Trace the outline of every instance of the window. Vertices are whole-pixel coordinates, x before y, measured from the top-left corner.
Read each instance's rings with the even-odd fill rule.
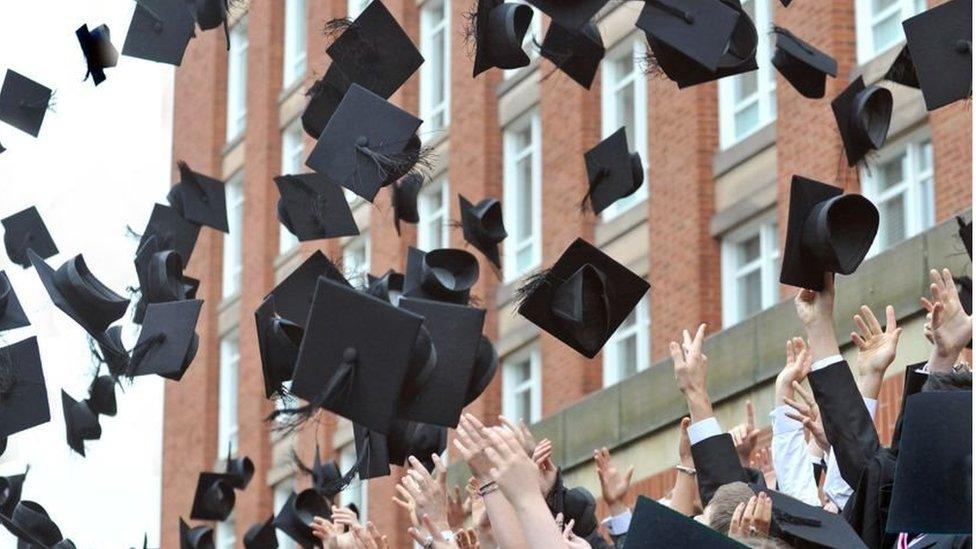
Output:
[[[523,39],[522,47],[531,61],[539,55],[538,49],[534,44],[542,44],[544,37],[542,31],[542,13],[533,6],[530,5],[533,11],[533,15],[531,23]],[[521,69],[508,69],[503,71],[503,78],[509,78],[518,72]],[[509,3],[522,4],[527,4],[522,0],[517,0]]]
[[[224,452],[229,446],[231,455],[236,454],[238,445],[238,428],[237,413],[239,352],[238,333],[234,331],[220,339],[220,355],[218,429],[218,452]]]
[[[502,414],[514,421],[523,419],[530,424],[540,420],[542,415],[541,374],[541,361],[537,345],[518,351],[503,360],[502,401]]]
[[[302,172],[303,140],[303,131],[300,122],[296,121],[285,129],[282,134],[282,162],[281,173],[285,175],[293,175]],[[298,238],[282,225],[279,225],[279,253],[285,253],[297,246],[299,242]]]
[[[348,0],[347,9],[347,15],[349,19],[354,19],[369,5],[372,0]]]
[[[934,224],[932,143],[927,136],[890,149],[883,149],[881,155],[882,160],[877,167],[864,171],[862,178],[865,195],[874,202],[880,212],[880,223],[878,233],[871,250],[872,254],[884,251],[905,239],[920,233]]]
[[[869,61],[878,54],[883,52],[903,40],[904,36],[902,21],[919,13],[926,9],[926,0],[858,0],[855,2],[858,62],[863,64]]]
[[[756,56],[758,70],[740,74],[719,80],[720,136],[722,148],[727,148],[769,124],[776,118],[775,73],[771,63],[771,32],[767,31],[772,27],[771,8],[771,0],[742,0],[742,7],[752,18],[758,31],[758,40]]]
[[[647,298],[638,302],[636,307],[613,334],[604,348],[603,360],[604,386],[610,386],[631,376],[649,367],[650,363],[650,346],[649,329],[650,323]]]
[[[226,202],[229,232],[223,235],[223,252],[222,291],[224,299],[237,295],[241,288],[242,257],[243,205],[244,201],[243,188],[243,173],[238,171],[226,184]]]
[[[505,258],[504,267],[506,280],[510,281],[539,265],[541,261],[541,179],[540,124],[538,112],[534,111],[510,125],[504,132],[504,222],[510,236],[504,242]]]
[[[283,87],[287,88],[304,76],[307,66],[307,42],[306,38],[307,24],[306,0],[285,0],[285,18],[283,68]]]
[[[359,512],[359,520],[360,524],[365,524],[368,519],[368,482],[360,479],[358,475],[356,479],[344,490],[339,495],[339,504],[342,506],[355,505]],[[343,446],[339,450],[339,463],[340,471],[344,472],[349,470],[354,466],[358,459],[355,444],[356,443],[352,442]]]
[[[230,31],[230,48],[228,55],[227,106],[226,137],[228,142],[235,141],[246,129],[246,102],[247,58],[248,43],[246,19],[241,19]]]
[[[420,16],[421,52],[426,61],[421,67],[420,94],[421,119],[423,118],[426,132],[444,129],[449,122],[450,64],[450,35],[448,5],[447,0],[428,0],[422,7]]]
[[[370,268],[370,254],[369,237],[368,233],[364,233],[348,241],[343,250],[343,265],[348,281],[355,287],[365,287],[367,284],[367,278]]]
[[[602,136],[606,138],[622,127],[626,128],[627,142],[632,152],[638,152],[645,165],[648,159],[647,136],[647,79],[640,68],[640,61],[645,55],[645,39],[641,36],[627,39],[617,47],[613,48],[603,61],[602,81]],[[647,186],[646,182],[633,194],[619,200],[603,211],[606,218],[611,218],[647,198]]]
[[[749,224],[726,235],[722,240],[723,322],[725,326],[730,326],[776,303],[778,296],[779,255],[777,225],[774,215]]]
[[[235,549],[236,537],[235,531],[236,527],[235,517],[232,515],[225,520],[217,523],[215,530],[215,549]]]
[[[283,508],[290,496],[294,488],[294,481],[293,477],[289,477],[285,480],[283,480],[274,486],[274,500],[273,502],[275,515]],[[281,530],[276,530],[276,534],[278,543],[278,549],[298,549],[297,543]]]
[[[418,212],[419,216],[418,231],[418,248],[428,251],[449,246],[449,226],[448,222],[449,200],[448,184],[445,178],[439,178],[422,190],[418,199]]]

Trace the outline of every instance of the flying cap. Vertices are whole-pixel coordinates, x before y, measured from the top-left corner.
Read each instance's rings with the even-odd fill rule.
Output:
[[[245,549],[274,549],[278,547],[278,543],[274,523],[274,517],[272,514],[265,522],[252,525],[245,533],[243,542]]]
[[[310,488],[298,493],[292,492],[288,499],[278,512],[274,519],[274,526],[283,532],[296,542],[303,547],[313,547],[320,542],[312,533],[312,526],[315,517],[321,517],[327,519],[331,519],[331,507],[329,501],[314,489]]]
[[[531,62],[523,47],[524,38],[530,26],[533,16],[533,10],[525,4],[495,0],[478,0],[474,20],[475,55],[473,70],[473,77],[493,67],[504,69],[514,69],[526,66]]]
[[[608,2],[608,0],[526,0],[530,4],[551,17],[554,22],[567,29],[577,30],[587,25]]]
[[[28,250],[29,257],[41,281],[54,304],[90,334],[96,336],[102,333],[114,322],[124,316],[129,304],[129,300],[115,293],[95,277],[80,254],[62,264],[56,271],[32,251]]]
[[[11,475],[4,477],[0,477],[0,515],[11,516],[14,509],[20,501],[24,483],[30,466],[27,466],[23,474]]]
[[[723,56],[727,51],[740,15],[738,11],[723,2],[712,0],[693,0],[681,2],[677,0],[650,0],[645,3],[637,22],[637,27],[645,31],[649,37],[659,41],[681,53],[689,59],[711,72],[716,71]]]
[[[368,282],[366,290],[367,294],[392,304],[397,305],[403,293],[404,281],[404,275],[391,269],[381,277],[377,278],[372,275],[368,275]]]
[[[186,162],[180,161],[178,165],[181,177],[180,182],[173,187],[167,195],[167,199],[175,210],[185,219],[196,224],[209,226],[225,233],[229,233],[226,206],[225,184],[218,180],[193,171]]]
[[[918,89],[920,86],[914,64],[911,58],[910,51],[906,43],[902,48],[883,78],[883,79],[910,87]]]
[[[104,69],[117,66],[118,50],[112,45],[108,26],[104,24],[97,27],[93,30],[89,31],[87,24],[83,24],[75,32],[87,64],[86,80],[89,74],[96,86],[106,79]]]
[[[478,261],[473,255],[465,250],[446,248],[425,252],[410,246],[408,253],[403,292],[404,297],[413,297],[467,305],[470,299],[470,291],[479,279],[480,274]]]
[[[4,230],[4,243],[7,255],[11,261],[25,268],[29,268],[31,264],[26,250],[31,249],[44,260],[58,253],[58,249],[36,207],[32,206],[26,209],[11,215],[1,220]]]
[[[5,438],[11,435],[50,421],[50,413],[44,376],[36,337],[31,337],[0,349],[0,438]]]
[[[226,520],[233,510],[236,500],[235,492],[228,475],[219,473],[203,472],[199,475],[191,511],[191,519],[200,520],[212,520],[221,521]]]
[[[214,549],[213,530],[210,526],[198,526],[190,528],[181,516],[180,523],[180,549]]]
[[[776,26],[774,30],[776,37],[776,49],[771,63],[789,83],[804,97],[815,99],[821,98],[825,95],[826,75],[837,77],[837,63],[835,59],[792,34],[789,30]]]
[[[194,35],[195,22],[194,17],[185,2],[166,0],[137,0],[135,9],[122,50],[123,55],[179,66],[182,61],[188,42]]]
[[[180,380],[197,352],[198,340],[195,330],[203,300],[186,300],[173,302],[149,304],[147,310],[144,324],[137,343],[133,349],[130,361],[130,377],[155,374],[168,379]]]
[[[255,312],[255,318],[266,398],[270,398],[283,392],[285,382],[291,379],[304,331],[301,326],[280,317],[275,312],[275,295],[268,295]]]
[[[324,76],[313,84],[306,94],[309,99],[301,118],[303,127],[306,133],[317,140],[348,90],[351,83],[337,63],[331,63]]]
[[[605,52],[603,41],[596,24],[591,22],[576,30],[569,29],[554,22],[549,27],[540,49],[540,55],[549,60],[561,71],[586,89],[590,89]]]
[[[849,166],[855,166],[869,151],[880,149],[885,143],[893,110],[893,97],[890,90],[876,85],[865,86],[863,77],[859,77],[834,99],[831,104],[843,143]]]
[[[284,175],[275,177],[274,181],[278,188],[280,196],[277,207],[278,219],[284,226],[302,242],[306,241],[359,235],[359,231],[342,188],[320,174],[310,173],[297,175]]]
[[[139,242],[138,249],[141,249],[149,238],[155,236],[157,240],[157,244],[161,250],[171,249],[177,251],[185,264],[189,262],[200,232],[200,225],[187,220],[175,208],[156,203],[153,208],[150,218]]]
[[[18,546],[24,545],[28,546],[53,547],[62,541],[63,537],[61,531],[46,511],[40,504],[33,501],[24,500],[17,503],[10,516],[0,515],[0,523],[19,540]]]
[[[52,90],[13,70],[7,69],[0,93],[0,120],[32,136],[37,137],[53,94]]]
[[[500,252],[498,246],[508,235],[504,225],[501,202],[493,198],[485,198],[474,205],[463,196],[459,194],[459,206],[463,236],[466,242],[470,244],[486,256],[496,268],[501,268]]]
[[[589,187],[586,197],[592,205],[594,213],[599,214],[616,201],[636,192],[644,182],[644,170],[639,153],[635,152],[631,153],[627,141],[626,128],[622,127],[584,154],[584,159],[587,171]]]
[[[101,437],[102,431],[97,413],[84,401],[78,402],[62,389],[61,393],[63,413],[66,431],[66,439],[69,447],[82,456],[86,456],[84,442],[88,440],[97,440]]]
[[[319,278],[323,276],[351,288],[339,269],[320,251],[316,250],[313,254],[275,287],[268,295],[273,295],[275,299],[275,311],[280,318],[300,327],[305,327],[314,292]]]
[[[424,182],[424,177],[416,173],[411,173],[391,186],[391,204],[393,212],[395,228],[398,236],[401,235],[400,221],[413,224],[419,223],[418,198]]]
[[[927,110],[931,111],[972,95],[972,0],[950,0],[903,21],[903,25],[909,52],[926,105]]]
[[[29,326],[30,322],[25,313],[5,271],[0,271],[0,332],[13,329]]]

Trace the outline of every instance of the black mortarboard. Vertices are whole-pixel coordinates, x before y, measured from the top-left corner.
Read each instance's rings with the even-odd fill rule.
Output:
[[[22,474],[0,477],[0,515],[11,516],[14,509],[20,501],[24,483],[29,469],[29,465]]]
[[[275,299],[275,311],[279,317],[301,327],[305,327],[314,292],[319,278],[323,276],[351,287],[337,267],[321,252],[317,250],[297,268],[276,286],[268,295],[273,295]]]
[[[199,476],[193,501],[190,518],[197,520],[211,520],[222,521],[226,519],[233,510],[236,499],[233,487],[227,474],[208,472],[202,472]]]
[[[390,268],[383,276],[378,278],[368,274],[368,284],[366,289],[366,293],[391,304],[396,305],[402,295],[404,286],[404,275],[395,271]]]
[[[331,45],[326,51],[333,61],[339,66],[349,80],[384,98],[390,97],[424,62],[422,55],[393,16],[381,2],[371,2],[362,12]]]
[[[434,366],[424,379],[408,377],[404,390],[401,394],[398,414],[400,418],[448,427],[456,427],[465,401],[485,318],[485,310],[454,304],[418,299],[404,298],[399,301],[399,307],[423,317],[434,351],[432,355]]]
[[[386,438],[389,465],[403,466],[409,456],[415,457],[428,471],[432,471],[434,467],[432,454],[442,455],[446,448],[447,442],[447,428],[409,420],[397,419]]]
[[[88,440],[99,440],[102,432],[97,413],[88,405],[87,401],[78,402],[62,389],[61,393],[67,443],[70,448],[82,456],[86,456],[84,442]]]
[[[11,261],[25,268],[30,267],[30,261],[26,250],[31,249],[39,256],[46,259],[58,253],[58,249],[36,207],[32,206],[0,220],[4,228],[4,243],[7,254]]]
[[[214,549],[213,530],[210,526],[198,526],[190,528],[181,517],[180,520],[180,549]]]
[[[837,63],[835,59],[792,34],[789,30],[776,26],[774,30],[776,37],[776,47],[772,63],[786,80],[804,97],[815,99],[821,98],[825,95],[826,75],[837,77]]]
[[[228,456],[226,462],[225,481],[237,490],[245,490],[253,477],[255,470],[252,460],[248,457],[232,457],[230,444],[228,445]]]
[[[330,502],[313,488],[309,488],[297,494],[293,492],[274,518],[274,526],[283,532],[304,548],[310,548],[315,546],[320,542],[312,533],[312,525],[315,517],[331,518],[331,507]]]
[[[229,6],[232,0],[187,0],[195,3],[195,11],[196,21],[202,30],[210,30],[222,25],[223,27],[228,50],[230,49],[229,30]]]
[[[243,542],[245,549],[276,549],[278,546],[274,523],[274,516],[272,515],[263,523],[257,523],[251,526],[245,533]]]
[[[586,24],[579,30],[571,30],[554,22],[549,27],[540,49],[540,55],[549,60],[560,70],[586,89],[590,88],[605,52],[604,46],[596,24],[591,22]]]
[[[653,547],[672,547],[678,549],[690,549],[704,547],[719,549],[732,549],[746,547],[740,543],[697,521],[664,505],[644,496],[638,496],[628,532],[627,541],[628,545],[632,544],[639,549],[649,549]]]
[[[291,379],[304,331],[301,326],[280,317],[275,312],[275,295],[268,295],[255,312],[255,317],[266,399],[282,392],[284,382]]]
[[[30,322],[26,315],[10,282],[8,277],[4,271],[0,271],[0,332],[13,329],[29,326]]]
[[[972,246],[973,224],[971,219],[967,224],[962,217],[958,216],[956,218],[958,226],[958,235],[966,250],[968,256],[972,259]]]
[[[189,41],[194,35],[195,19],[185,2],[169,0],[137,0],[135,9],[122,50],[123,55],[179,66]]]
[[[637,26],[646,32],[648,36],[669,46],[708,71],[713,72],[718,69],[723,56],[727,51],[741,14],[726,3],[713,0],[696,0],[681,2],[674,0],[651,0],[645,3],[637,22]]]
[[[391,185],[391,202],[394,218],[394,223],[397,234],[401,234],[400,222],[415,224],[419,222],[418,197],[424,182],[424,177],[417,173],[412,173]]]
[[[863,77],[859,77],[834,99],[831,104],[843,143],[849,166],[855,166],[869,151],[880,149],[885,143],[893,110],[893,97],[890,90],[876,85],[865,86]]]
[[[323,175],[315,173],[277,176],[274,180],[278,188],[280,196],[277,206],[278,220],[302,242],[306,241],[359,235],[359,231],[342,188],[329,180]]]
[[[306,133],[317,140],[348,90],[351,83],[337,63],[331,63],[324,76],[313,84],[306,94],[309,99],[301,118],[303,127]]]
[[[780,280],[782,284],[818,291],[823,289],[824,273],[830,272],[848,275],[855,271],[871,247],[879,227],[879,212],[871,201],[861,195],[853,194],[844,195],[842,189],[794,174],[791,185],[789,213]]]
[[[334,488],[336,482],[341,482],[342,474],[337,464],[333,459],[323,463],[318,443],[316,447],[315,455],[311,472],[313,487],[318,491],[328,498],[334,497],[337,492]]]
[[[972,0],[953,0],[934,7],[902,22],[906,37],[907,45],[924,98],[927,110],[931,111],[972,95]]]
[[[961,306],[962,306],[967,315],[972,315],[972,277],[968,276],[954,277],[953,279],[957,286]],[[971,349],[971,340],[969,346]]]
[[[323,277],[317,282],[312,305],[294,373],[291,391],[297,396],[376,431],[386,433],[396,414],[397,400],[404,384],[412,352],[423,318]]]
[[[389,461],[389,454],[385,435],[372,431],[354,422],[353,426],[355,443],[359,464],[357,469],[359,478],[365,480],[386,476],[390,474]]]
[[[25,546],[30,548],[37,547],[52,547],[59,543],[63,538],[61,531],[42,506],[37,502],[24,500],[17,503],[10,516],[0,515],[0,523],[19,540],[18,547]]]
[[[52,90],[8,68],[0,93],[0,120],[18,129],[35,137],[38,135],[52,96]]]
[[[563,0],[526,0],[530,4],[551,17],[554,22],[567,29],[577,30],[587,25],[608,2],[608,0],[574,0],[567,2]]]
[[[488,258],[495,267],[500,268],[501,262],[498,246],[508,235],[504,225],[501,202],[493,198],[486,198],[473,205],[464,196],[459,194],[459,206],[463,236],[465,240]]]
[[[107,329],[104,333],[94,337],[101,355],[101,361],[105,363],[110,374],[116,378],[125,374],[129,365],[129,354],[124,345],[122,339],[122,325],[113,325]]]
[[[106,79],[104,69],[116,66],[118,59],[118,51],[111,43],[109,27],[104,24],[97,27],[93,30],[89,31],[87,24],[84,24],[76,30],[76,35],[86,61],[88,74],[85,76],[91,75],[96,86]]]
[[[381,187],[391,182],[389,178],[394,174],[403,175],[405,164],[411,166],[416,163],[417,153],[408,150],[408,145],[414,137],[422,121],[363,87],[353,84],[326,126],[306,162],[309,167],[371,202]]]
[[[883,79],[910,87],[916,88],[920,88],[918,78],[909,48],[906,43],[902,48],[890,67],[883,77]]]
[[[96,336],[102,333],[114,322],[124,316],[129,304],[129,300],[115,293],[95,277],[80,254],[64,262],[56,271],[30,249],[28,253],[37,274],[54,304],[90,334]]]
[[[477,282],[480,274],[478,261],[474,256],[465,250],[446,248],[425,252],[411,246],[408,251],[403,296],[413,297],[467,305],[470,299],[470,290]]]
[[[597,215],[618,200],[636,192],[644,182],[644,171],[639,152],[630,152],[627,141],[626,128],[622,127],[584,154],[584,158],[588,175],[589,189],[586,195],[590,202],[594,211]]]
[[[225,233],[229,232],[226,208],[225,184],[218,180],[196,172],[189,168],[186,162],[180,161],[178,164],[181,180],[168,192],[167,199],[171,205],[183,218],[196,224],[209,226]]]
[[[156,236],[150,236],[144,243],[137,253],[134,262],[141,293],[140,298],[136,305],[134,316],[134,322],[139,325],[143,322],[146,305],[150,303],[162,303],[189,299],[191,281],[183,276],[183,262],[178,252],[170,249],[160,251]]]
[[[137,249],[141,249],[150,237],[155,236],[160,250],[171,249],[177,251],[185,264],[189,262],[200,232],[200,225],[186,219],[175,208],[156,203],[154,206],[149,220],[141,238]]]
[[[465,399],[464,405],[467,406],[480,396],[494,378],[498,365],[498,354],[488,337],[482,334],[475,356],[474,364]]]
[[[89,397],[86,402],[91,410],[100,415],[115,416],[117,412],[117,404],[115,390],[116,381],[111,375],[103,375],[95,378],[89,388]]]
[[[941,534],[967,534],[972,532],[972,391],[928,391],[909,396],[906,402],[886,528],[891,533],[903,532]]]
[[[795,547],[822,547],[826,548],[839,547],[856,549],[866,547],[855,531],[847,522],[841,514],[829,512],[818,506],[812,506],[780,492],[765,491],[772,501],[773,509],[773,532],[781,539]]]
[[[524,37],[530,26],[533,16],[533,11],[528,5],[500,0],[478,0],[474,21],[475,52],[473,77],[493,67],[504,69],[514,69],[527,66],[531,61],[523,48]]]
[[[5,438],[11,435],[50,421],[50,414],[43,371],[36,338],[32,337],[0,349],[0,438]]]
[[[593,358],[634,308],[650,287],[646,281],[595,247],[581,239],[576,239],[550,269],[535,276],[518,291],[524,296],[518,310],[519,314],[587,357]]]
[[[130,361],[130,377],[155,374],[168,379],[180,380],[196,354],[198,339],[195,330],[203,300],[184,300],[175,302],[152,304],[148,305],[144,324]]]

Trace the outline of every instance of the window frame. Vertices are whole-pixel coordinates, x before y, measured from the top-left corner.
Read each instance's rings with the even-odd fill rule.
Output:
[[[282,131],[281,148],[281,175],[295,175],[303,172],[304,136],[301,120],[295,120]],[[283,225],[279,223],[279,254],[283,255],[298,247],[300,243],[298,237],[293,234]]]
[[[217,523],[214,529],[214,545],[215,549],[234,549],[236,546],[236,518],[233,511],[226,519]]]
[[[743,0],[755,2],[755,27],[759,30],[756,57],[758,70],[719,79],[718,83],[719,93],[719,127],[720,149],[725,150],[744,140],[777,120],[777,109],[775,93],[776,87],[776,72],[771,62],[773,51],[772,33],[764,30],[772,28],[772,0]],[[755,103],[759,106],[758,125],[740,135],[736,135],[735,116],[743,110]],[[741,77],[756,72],[757,88],[755,93],[746,101],[735,102],[735,85]]]
[[[880,12],[883,16],[872,13],[871,0],[855,0],[856,55],[858,64],[863,65],[869,62],[883,53],[905,42],[904,32],[901,22],[910,17],[920,13],[917,2],[924,0],[897,0]],[[877,24],[899,12],[902,14],[897,26],[900,38],[880,50],[874,43],[874,29]]]
[[[239,419],[238,414],[240,379],[240,346],[239,331],[235,329],[220,337],[219,341],[218,408],[218,452],[224,452],[229,446],[231,455],[236,455],[239,448]]]
[[[542,419],[542,385],[541,356],[539,346],[537,342],[508,354],[502,361],[502,414],[514,421],[521,419],[525,420],[527,424],[532,424]],[[518,417],[514,396],[521,394],[527,390],[529,391],[531,409],[529,411],[530,417],[526,418]],[[521,383],[513,388],[514,376],[512,369],[518,364],[523,363],[527,360],[530,366],[530,379]]]
[[[756,218],[722,236],[721,243],[722,318],[724,328],[735,325],[749,317],[776,304],[779,300],[779,272],[781,257],[778,240],[779,239],[776,213],[772,212]],[[757,270],[760,274],[761,307],[759,311],[748,313],[739,310],[738,297],[738,280]],[[760,254],[758,258],[746,266],[736,265],[736,257],[737,246],[758,234],[760,241]]]
[[[245,134],[247,123],[247,85],[248,53],[249,46],[247,16],[240,19],[229,31],[229,48],[227,63],[226,142],[231,143]]]
[[[348,280],[354,287],[358,288],[363,287],[367,284],[368,276],[371,266],[371,244],[369,236],[369,232],[362,232],[359,236],[351,237],[343,246],[343,269]],[[349,259],[351,255],[351,249],[360,246],[363,248],[364,260],[361,272],[352,272]]]
[[[282,85],[283,89],[288,89],[304,77],[307,70],[307,0],[285,0],[284,13],[283,58]]]
[[[228,179],[225,185],[225,192],[229,232],[222,235],[222,270],[221,287],[222,297],[225,301],[239,296],[242,288],[243,270],[243,223],[245,203],[244,173],[242,169]]]
[[[636,372],[640,372],[649,368],[651,361],[650,336],[651,321],[650,314],[649,296],[644,296],[634,309],[635,321],[633,325],[620,328],[609,338],[603,350],[603,383],[605,388],[625,380],[628,376],[623,376],[621,372],[621,366],[618,361],[618,344],[632,336],[636,336],[637,348],[637,359]]]
[[[510,282],[538,267],[541,263],[542,249],[542,229],[541,225],[542,209],[542,195],[541,122],[538,109],[534,108],[505,127],[503,134],[503,199],[506,206],[503,210],[504,223],[510,235],[503,244],[504,258],[503,272],[505,282]],[[519,202],[515,187],[518,162],[527,156],[531,156],[532,179],[530,192],[532,196],[532,235],[525,243],[515,243],[517,213]],[[517,253],[526,247],[530,247],[532,255],[531,264],[521,269],[517,269],[516,262]],[[515,151],[517,135],[529,128],[531,142],[528,147],[520,151]]]
[[[362,12],[370,4],[372,0],[347,0],[347,17],[351,19],[357,18]]]
[[[420,50],[424,58],[428,60],[434,59],[433,49],[439,42],[432,39],[432,34],[440,33],[439,44],[443,47],[443,88],[443,101],[437,104],[432,104],[431,78],[436,67],[430,62],[424,63],[420,69],[420,118],[424,121],[422,132],[437,132],[450,127],[451,72],[451,3],[447,0],[427,0],[420,8]],[[443,18],[435,23],[431,21],[434,10],[439,8],[443,14]],[[433,127],[432,120],[439,115],[442,119],[442,125]]]
[[[419,220],[417,226],[417,247],[422,250],[429,251],[433,249],[450,247],[450,201],[449,184],[446,176],[442,175],[435,178],[431,183],[421,190],[417,204]],[[441,222],[441,228],[439,238],[442,245],[434,246],[428,239],[429,234],[426,226],[439,218]],[[439,195],[440,207],[432,212],[428,208],[428,200],[435,195]]]

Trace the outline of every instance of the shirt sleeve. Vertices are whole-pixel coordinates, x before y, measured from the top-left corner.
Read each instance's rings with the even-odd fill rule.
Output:
[[[830,451],[827,457],[827,471],[823,489],[825,494],[839,509],[843,509],[851,495],[853,494],[853,490],[841,476],[834,452]],[[863,401],[872,419],[874,419],[877,411],[878,401],[874,399],[864,398]]]
[[[819,506],[820,502],[816,483],[811,470],[802,423],[787,417],[785,413],[790,407],[781,404],[770,413],[772,424],[772,457],[778,490],[810,505]]]
[[[828,357],[821,359],[817,361],[812,364],[811,369],[814,371],[824,368],[838,362],[840,362],[844,359],[839,355],[833,355]]]
[[[611,536],[619,536],[627,533],[632,517],[632,512],[628,510],[626,512],[606,518],[602,522]]]
[[[695,423],[688,426],[688,434],[690,443],[694,445],[708,438],[722,434],[721,428],[717,420],[713,416]]]

